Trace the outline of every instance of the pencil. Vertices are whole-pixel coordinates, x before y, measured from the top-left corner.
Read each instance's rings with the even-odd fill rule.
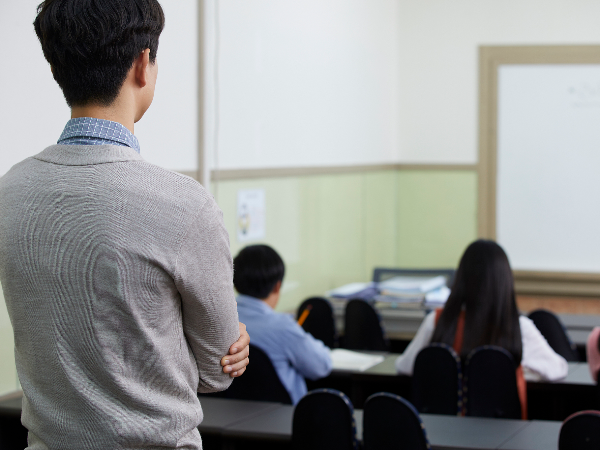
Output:
[[[301,315],[298,321],[298,325],[302,326],[307,318],[309,314],[312,307],[311,305],[308,305]]]

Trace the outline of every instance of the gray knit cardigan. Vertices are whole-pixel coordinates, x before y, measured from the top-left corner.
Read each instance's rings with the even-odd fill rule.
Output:
[[[220,360],[239,336],[238,319],[232,283],[232,262],[222,214],[212,197],[196,181],[145,162],[133,149],[117,146],[78,146],[56,145],[14,166],[0,181],[0,279],[14,332],[17,370],[24,393],[22,422],[29,430],[29,449],[198,449],[202,446],[197,427],[204,416],[196,393],[225,390],[232,379],[221,371]]]

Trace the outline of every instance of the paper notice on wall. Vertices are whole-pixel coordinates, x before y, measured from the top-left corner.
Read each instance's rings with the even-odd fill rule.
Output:
[[[237,234],[238,242],[244,242],[265,239],[265,193],[264,189],[253,189],[251,190],[242,190],[238,191],[237,222]]]

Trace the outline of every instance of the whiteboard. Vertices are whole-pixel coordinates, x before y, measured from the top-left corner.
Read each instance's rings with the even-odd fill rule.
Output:
[[[600,65],[590,64],[522,65],[500,65],[498,75],[498,112],[496,234],[498,242],[505,248],[514,269],[568,272],[600,272]]]

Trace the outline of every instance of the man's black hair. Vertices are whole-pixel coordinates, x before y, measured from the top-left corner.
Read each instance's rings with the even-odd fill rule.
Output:
[[[246,295],[260,299],[264,299],[268,297],[277,283],[284,278],[285,267],[282,259],[276,251],[267,245],[254,245],[243,248],[234,259],[234,277],[233,282],[236,289],[240,294]]]
[[[52,68],[53,76],[63,91],[67,104],[71,107],[92,104],[108,106],[115,100],[136,58],[146,49],[150,49],[150,63],[155,64],[160,34],[164,28],[165,18],[162,8],[157,0],[46,0],[38,6],[34,27],[41,44],[44,55]]]

